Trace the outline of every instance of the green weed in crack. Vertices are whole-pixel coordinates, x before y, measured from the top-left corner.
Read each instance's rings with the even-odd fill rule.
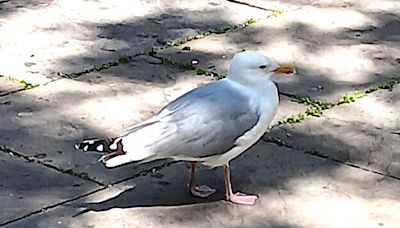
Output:
[[[354,91],[354,92],[346,94],[339,99],[338,104],[338,105],[346,103],[350,103],[354,102],[360,98],[361,98],[367,95],[367,93],[362,91]],[[376,91],[375,89],[374,91]]]
[[[258,19],[248,18],[243,23],[236,25],[227,25],[219,28],[211,29],[207,31],[202,31],[195,35],[190,35],[174,40],[170,40],[165,43],[160,49],[164,49],[172,47],[179,46],[183,44],[193,40],[202,39],[209,36],[213,34],[222,34],[235,29],[240,29],[245,28],[251,24],[255,23],[265,18]],[[154,47],[149,50],[137,53],[130,55],[125,55],[118,58],[118,60],[114,60],[107,63],[102,63],[94,65],[93,67],[82,71],[68,74],[66,73],[58,72],[57,74],[63,78],[68,78],[72,79],[83,75],[92,72],[96,72],[101,71],[107,69],[111,67],[117,66],[120,64],[125,64],[132,60],[135,57],[142,55],[152,55]],[[271,11],[274,17],[274,11]],[[176,64],[177,66],[181,66],[180,64]],[[266,19],[270,17],[266,17]]]
[[[145,54],[144,52],[140,52],[132,55],[125,55],[118,58],[118,60],[114,61],[114,60],[107,63],[97,64],[93,66],[94,67],[82,71],[69,74],[65,73],[58,72],[57,74],[63,78],[66,78],[73,79],[88,73],[93,72],[98,72],[112,67],[117,66],[120,64],[124,64],[128,63],[135,57],[137,57]]]
[[[245,28],[250,25],[255,23],[261,20],[269,18],[269,17],[257,19],[252,18],[246,19],[244,22],[237,25],[229,25],[229,24],[222,27],[213,29],[209,29],[208,31],[204,31],[197,33],[199,34],[186,36],[185,37],[174,40],[167,41],[163,48],[167,48],[179,46],[193,40],[202,39],[209,36],[213,34],[222,34],[232,30],[241,29]],[[271,14],[274,15],[274,13]]]
[[[320,108],[322,110],[326,110],[331,108],[337,104],[323,101],[319,101],[309,97],[304,96],[300,96],[286,93],[282,92],[279,93],[282,95],[291,98],[291,101],[296,102],[302,104],[313,106]]]
[[[189,70],[193,70],[197,69],[191,64],[187,64],[181,63],[165,58],[159,57],[160,56],[151,55],[149,55],[153,57],[161,60],[161,64],[164,64],[170,67],[175,68],[186,71]]]
[[[24,80],[17,79],[9,76],[5,77],[6,80],[10,82],[18,85],[22,87],[24,89],[22,90],[32,89],[38,86],[38,84],[34,84],[27,82]]]
[[[267,136],[267,132],[262,138],[263,141],[267,142],[272,143],[280,147],[292,148],[290,149],[294,148],[293,147],[284,141],[280,139],[274,138],[270,138],[272,137]]]
[[[391,91],[395,85],[400,84],[400,77],[395,77],[390,80],[386,82],[379,84],[373,86],[364,91],[355,91],[351,93],[348,93],[342,96],[337,103],[332,103],[323,101],[319,101],[308,97],[301,96],[284,93],[279,94],[289,97],[293,101],[298,103],[305,104],[309,106],[305,111],[305,112],[294,115],[286,118],[280,121],[276,124],[270,127],[270,129],[281,125],[288,124],[294,124],[299,123],[309,117],[319,117],[323,114],[323,110],[327,110],[339,105],[347,103],[351,103],[374,92],[385,89]]]
[[[351,103],[371,93],[381,90],[387,90],[392,91],[394,86],[398,84],[400,84],[400,77],[395,77],[390,80],[386,82],[379,84],[371,86],[371,87],[364,91],[355,91],[351,93],[348,93],[342,96],[339,100],[337,104],[338,105],[346,103]]]
[[[155,58],[161,60],[161,64],[163,64],[167,66],[183,70],[185,71],[190,70],[195,70],[197,75],[209,76],[214,78],[218,80],[221,79],[225,78],[225,75],[220,74],[212,70],[208,70],[193,66],[192,64],[187,64],[178,62],[165,58],[158,56],[154,55],[156,54],[156,52],[152,52],[150,55],[150,56]]]
[[[217,79],[218,80],[225,78],[225,75],[219,74],[217,72],[210,70],[205,70],[200,68],[196,68],[196,74],[199,75],[210,76]]]

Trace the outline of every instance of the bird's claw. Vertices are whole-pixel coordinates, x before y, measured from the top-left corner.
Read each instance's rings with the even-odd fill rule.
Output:
[[[202,185],[200,186],[196,186],[191,189],[190,190],[191,194],[194,196],[202,198],[206,198],[210,196],[216,192],[216,189],[210,188],[210,187],[206,185]]]
[[[256,200],[259,198],[257,195],[248,195],[243,193],[237,192],[237,193],[230,195],[228,199],[230,201],[233,203],[243,205],[251,205],[249,206],[255,205]]]

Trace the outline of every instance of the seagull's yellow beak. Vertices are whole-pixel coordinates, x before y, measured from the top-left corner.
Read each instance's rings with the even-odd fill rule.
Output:
[[[278,74],[296,74],[296,71],[294,67],[288,66],[280,66],[274,70],[272,71]]]

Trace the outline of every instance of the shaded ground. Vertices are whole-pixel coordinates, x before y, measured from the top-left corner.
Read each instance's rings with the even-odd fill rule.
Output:
[[[0,185],[0,200],[5,204],[0,214],[0,226],[15,227],[158,227],[162,226],[241,227],[398,227],[400,223],[399,209],[400,159],[399,141],[400,53],[400,6],[398,1],[222,1],[79,1],[0,1],[0,33],[5,34],[0,41],[0,152],[0,162],[3,169]],[[117,135],[123,128],[149,117],[167,103],[190,89],[224,75],[232,56],[243,49],[258,50],[284,64],[295,65],[299,74],[292,78],[274,77],[281,92],[281,105],[270,132],[247,152],[232,162],[234,189],[259,194],[260,199],[255,207],[241,207],[224,201],[221,170],[200,169],[197,182],[217,187],[217,194],[206,200],[195,199],[186,192],[188,164],[161,161],[139,166],[132,165],[109,170],[97,163],[98,155],[77,153],[72,146],[82,138]],[[192,66],[192,60],[198,60],[199,64]]]

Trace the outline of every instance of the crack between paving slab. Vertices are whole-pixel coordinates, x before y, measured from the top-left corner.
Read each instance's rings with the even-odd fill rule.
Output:
[[[23,88],[20,89],[16,90],[7,92],[0,95],[0,97],[2,97],[16,93],[27,90]]]
[[[130,62],[133,58],[148,54],[145,52],[139,52],[129,55],[124,55],[115,60],[110,61],[110,62],[98,64],[94,65],[92,68],[86,69],[82,71],[68,74],[67,73],[57,72],[57,75],[60,76],[60,80],[62,78],[73,79],[77,78],[85,74],[92,72],[97,72],[117,66],[121,64],[125,64]]]
[[[340,105],[346,103],[352,103],[359,99],[372,93],[377,91],[384,90],[392,91],[394,86],[400,84],[400,76],[396,76],[387,81],[373,85],[367,89],[363,91],[358,91],[358,90],[348,93],[341,97],[337,103],[337,105]]]
[[[60,202],[59,203],[44,207],[40,209],[24,215],[20,217],[7,221],[1,224],[0,225],[1,226],[9,225],[10,224],[16,222],[34,215],[39,214],[56,207],[59,206],[63,205],[67,203],[75,201],[79,199],[93,194],[103,190],[107,188],[109,186],[105,186],[100,188],[89,192],[79,196]]]
[[[105,186],[105,184],[101,182],[89,177],[87,173],[82,173],[76,172],[72,169],[64,169],[60,167],[58,167],[52,164],[44,162],[34,157],[24,155],[13,150],[4,145],[0,145],[0,151],[1,151],[11,156],[17,157],[28,162],[32,163],[36,163],[56,171],[73,176],[77,177],[84,180],[93,182],[101,186]]]
[[[25,90],[34,88],[38,86],[38,84],[35,84],[29,83],[24,80],[18,79],[11,76],[4,76],[6,80],[12,83],[22,87],[22,89],[24,89]]]
[[[36,84],[29,83],[24,80],[22,80],[9,76],[0,75],[0,77],[4,77],[6,81],[10,81],[9,82],[18,86],[22,88],[15,90],[0,94],[0,97],[3,97],[12,94],[22,91],[32,89],[40,85]]]
[[[281,10],[277,10],[265,8],[251,4],[248,3],[235,0],[226,0],[229,2],[242,5],[248,6],[254,8],[263,10],[268,11],[273,13],[277,13],[278,15],[283,13],[283,11]]]
[[[162,57],[155,55],[158,53],[154,52],[153,53],[149,53],[149,57],[150,56],[157,59],[161,61],[162,62],[158,64],[162,64],[172,68],[175,68],[186,71],[196,71],[196,75],[201,75],[213,77],[214,79],[219,80],[225,78],[225,75],[217,73],[216,71],[210,70],[205,70],[201,68],[197,67],[192,64],[186,64],[174,61],[167,58]]]
[[[398,180],[400,180],[400,177],[398,177],[388,173],[385,173],[368,168],[358,165],[354,163],[343,161],[331,157],[320,153],[316,151],[304,151],[305,154],[307,154],[318,157],[324,158],[331,161],[342,164],[344,164],[351,167],[359,169],[376,174],[386,177],[389,177]]]
[[[283,147],[291,149],[313,156],[323,158],[330,161],[344,165],[354,168],[360,169],[368,172],[380,175],[384,177],[394,178],[392,179],[400,180],[400,177],[395,176],[389,173],[385,173],[378,171],[349,162],[340,160],[329,156],[314,150],[315,151],[305,151],[298,148],[296,148],[291,145],[280,139],[269,137],[265,135],[260,139],[268,143],[272,143],[280,147]]]

